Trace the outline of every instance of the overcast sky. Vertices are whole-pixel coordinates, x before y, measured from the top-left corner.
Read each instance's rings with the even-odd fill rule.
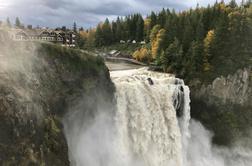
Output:
[[[71,27],[74,21],[77,22],[78,27],[82,26],[86,28],[93,26],[107,17],[113,19],[119,16],[124,16],[133,13],[140,13],[144,15],[144,16],[150,13],[150,11],[159,11],[163,8],[174,8],[179,11],[193,7],[194,8],[199,2],[200,6],[205,6],[209,3],[212,4],[217,0],[0,0],[0,20],[4,20],[9,16],[13,23],[17,15],[23,23],[27,24],[31,24],[35,26],[39,25],[43,27],[44,26],[55,27],[65,25]],[[242,0],[237,0],[238,3]]]

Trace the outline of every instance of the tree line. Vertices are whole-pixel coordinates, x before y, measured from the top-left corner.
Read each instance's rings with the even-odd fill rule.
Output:
[[[110,23],[107,18],[104,23],[100,23],[95,29],[85,32],[86,40],[90,40],[90,33],[92,36],[92,46],[100,47],[101,46],[107,46],[122,40],[126,41],[131,40],[141,41],[145,40],[147,44],[138,49],[132,56],[136,59],[157,65],[165,72],[172,72],[182,77],[194,77],[198,74],[207,73],[206,75],[213,78],[217,75],[230,73],[240,67],[251,64],[252,48],[252,6],[251,0],[244,1],[239,5],[234,0],[226,4],[224,1],[218,2],[211,6],[203,7],[198,6],[194,9],[187,10],[179,13],[174,10],[164,9],[158,13],[153,12],[145,19],[139,14],[135,14],[122,18],[118,18]]]
[[[15,21],[14,25],[13,26],[10,20],[9,17],[7,17],[5,23],[4,21],[4,25],[8,27],[9,28],[13,27],[12,26],[16,27],[17,28],[24,28],[25,27],[24,24],[22,24],[18,16],[17,18],[16,16]],[[2,24],[3,24],[2,20],[1,23]]]
[[[142,41],[144,38],[144,20],[141,14],[135,14],[133,15],[127,16],[124,18],[119,18],[118,16],[117,20],[110,23],[108,19],[106,19],[104,23],[99,24],[96,29],[95,40],[95,46],[101,46],[108,45],[112,44],[121,40],[128,41],[126,40],[131,40]]]
[[[133,58],[156,66],[161,70],[165,72],[172,72],[183,78],[188,79],[192,77],[206,77],[206,81],[212,79],[221,74],[224,75],[234,71],[240,68],[251,64],[252,44],[252,0],[244,1],[239,5],[233,0],[229,4],[223,1],[204,7],[197,6],[196,8],[180,12],[176,12],[175,10],[165,9],[157,13],[153,12],[145,18],[140,14],[134,14],[124,17],[119,17],[115,20],[111,22],[107,19],[103,22],[98,24],[96,28],[85,30],[81,28],[77,31],[77,26],[75,22],[72,29],[77,33],[77,46],[81,48],[89,48],[107,46],[117,43],[123,40],[125,42],[134,40],[138,42],[144,41],[147,43],[132,53]],[[21,28],[23,25],[17,17],[14,25]],[[9,19],[6,20],[7,24],[11,26]],[[61,30],[66,30],[66,26],[62,26]]]

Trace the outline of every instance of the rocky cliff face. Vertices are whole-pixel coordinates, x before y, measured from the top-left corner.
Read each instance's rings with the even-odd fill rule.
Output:
[[[192,86],[192,113],[193,117],[201,121],[210,129],[215,132],[214,142],[221,144],[228,144],[238,137],[243,136],[247,136],[250,134],[250,130],[252,126],[251,120],[252,120],[252,80],[252,72],[251,68],[246,68],[242,70],[239,70],[235,73],[226,77],[221,76],[217,78],[209,85],[196,85]]]
[[[86,109],[88,113],[95,111],[96,102],[101,101],[101,98],[105,98],[103,102],[111,103],[114,89],[113,85],[110,80],[108,71],[101,59],[84,54],[80,52],[48,44],[19,43],[5,42],[1,35],[0,46],[0,165],[8,166],[9,165],[18,165],[22,166],[33,165],[58,165],[60,166],[69,165],[68,149],[65,137],[63,131],[62,119],[69,107],[74,101],[99,91],[99,95],[93,95],[93,100],[89,102]]]
[[[220,102],[223,104],[229,103],[230,102],[234,104],[244,105],[246,104],[251,105],[252,103],[250,102],[251,100],[252,89],[251,84],[251,69],[247,68],[243,70],[238,70],[234,75],[230,75],[226,77],[221,76],[221,77],[215,79],[212,83],[212,84],[206,86],[204,85],[200,88],[197,94],[195,94],[197,98],[207,98],[209,104],[219,104],[216,102]]]

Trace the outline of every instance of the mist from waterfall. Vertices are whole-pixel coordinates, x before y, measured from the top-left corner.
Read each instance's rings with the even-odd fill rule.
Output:
[[[178,79],[171,75],[167,74],[148,71],[144,68],[142,69],[111,72],[111,77],[116,87],[115,99],[116,101],[116,112],[103,110],[101,105],[94,120],[85,122],[79,114],[73,114],[69,117],[66,117],[70,123],[65,124],[65,133],[68,141],[70,158],[73,166],[173,166],[248,166],[252,165],[252,153],[250,149],[239,145],[232,148],[227,148],[214,146],[211,141],[213,134],[207,130],[199,123],[190,118],[190,101],[189,88],[185,86],[183,80]],[[80,106],[75,106],[73,112],[83,111]]]

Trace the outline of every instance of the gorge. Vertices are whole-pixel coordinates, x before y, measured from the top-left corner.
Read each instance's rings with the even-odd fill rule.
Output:
[[[250,166],[252,157],[250,137],[240,137],[229,146],[218,146],[212,143],[212,138],[215,133],[206,130],[201,123],[192,119],[190,115],[202,116],[200,109],[194,110],[197,106],[201,106],[198,101],[205,102],[202,112],[206,112],[210,104],[218,106],[221,98],[226,97],[221,103],[223,107],[227,109],[236,107],[226,107],[231,102],[236,104],[245,104],[248,113],[250,109],[251,91],[249,69],[239,71],[235,74],[228,77],[216,78],[213,85],[199,88],[185,85],[184,81],[175,77],[174,75],[150,71],[146,68],[132,70],[114,71],[109,72],[102,58],[91,56],[80,51],[44,43],[12,43],[0,36],[0,67],[1,71],[0,89],[0,165],[50,165],[95,166],[186,166]],[[213,123],[217,120],[209,118]],[[198,90],[199,95],[195,95]]]

